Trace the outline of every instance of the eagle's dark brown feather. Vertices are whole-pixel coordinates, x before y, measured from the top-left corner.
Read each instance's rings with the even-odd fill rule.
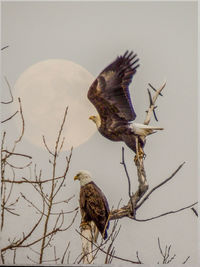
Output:
[[[109,226],[108,218],[109,214],[109,207],[106,198],[103,193],[100,189],[94,182],[91,182],[81,187],[80,194],[80,208],[83,222],[93,221],[102,235],[105,240],[107,237],[107,230]]]
[[[93,83],[90,88],[88,92],[88,96],[89,100],[93,103],[97,110],[101,118],[102,124],[107,123],[106,120],[108,116],[114,120],[126,121],[131,121],[135,119],[136,115],[133,108],[128,87],[132,80],[133,75],[135,74],[139,64],[137,64],[138,60],[137,55],[127,51],[123,56],[119,56],[116,60],[104,69]]]

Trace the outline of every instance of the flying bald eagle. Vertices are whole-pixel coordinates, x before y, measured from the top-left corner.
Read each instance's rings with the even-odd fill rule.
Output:
[[[93,182],[90,173],[86,171],[81,171],[77,173],[77,174],[74,178],[74,180],[79,180],[80,182],[80,207],[82,219],[81,225],[87,224],[89,222],[93,221],[96,226],[104,239],[108,238],[107,237],[107,230],[109,227],[109,208],[107,200],[100,188]]]
[[[91,116],[90,119],[94,121],[100,133],[105,137],[113,141],[121,141],[125,142],[127,146],[136,153],[136,136],[141,148],[143,148],[145,143],[145,139],[147,135],[154,133],[155,130],[161,130],[164,128],[155,127],[137,123],[133,123],[136,117],[136,115],[132,105],[128,86],[129,86],[136,71],[139,66],[137,55],[131,52],[126,51],[123,56],[118,56],[115,61],[105,68],[91,85],[88,92],[88,97],[97,110],[99,114],[98,116]]]

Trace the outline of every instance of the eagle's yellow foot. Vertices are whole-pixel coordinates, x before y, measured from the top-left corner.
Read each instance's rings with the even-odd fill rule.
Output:
[[[136,163],[137,161],[145,158],[146,156],[146,155],[141,147],[139,146],[138,150],[134,158],[134,162]]]
[[[80,228],[82,228],[88,226],[88,223],[86,222],[81,222],[80,224]]]

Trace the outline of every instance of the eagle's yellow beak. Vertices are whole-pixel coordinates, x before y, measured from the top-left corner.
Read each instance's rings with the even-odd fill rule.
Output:
[[[92,120],[93,120],[94,116],[90,116],[89,119]]]
[[[74,178],[74,182],[76,180],[79,180],[79,178],[77,174]]]

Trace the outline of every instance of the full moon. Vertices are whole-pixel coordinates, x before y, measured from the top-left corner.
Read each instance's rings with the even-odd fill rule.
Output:
[[[93,106],[87,98],[87,92],[94,78],[88,71],[81,66],[71,61],[58,59],[51,59],[39,62],[31,66],[21,74],[14,87],[14,91],[16,96],[21,98],[22,105],[25,124],[25,137],[30,142],[40,147],[45,147],[41,137],[44,135],[47,143],[50,148],[55,147],[56,140],[63,118],[66,106],[68,107],[68,111],[63,134],[65,137],[65,145],[67,142],[67,150],[71,147],[76,147],[84,143],[93,135],[96,130],[95,125],[89,120],[89,116],[94,114],[95,110]]]

